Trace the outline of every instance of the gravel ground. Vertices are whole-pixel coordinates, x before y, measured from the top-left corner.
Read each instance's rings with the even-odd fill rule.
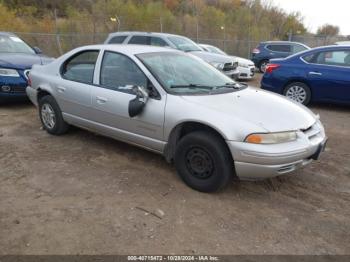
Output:
[[[78,129],[73,129],[66,135],[59,137],[51,136],[42,130],[35,108],[30,103],[22,104],[0,105],[0,254],[241,254],[350,254],[350,108],[326,105],[312,105],[312,110],[320,114],[330,140],[326,151],[320,160],[294,174],[259,182],[235,182],[219,193],[205,194],[193,191],[181,182],[172,166],[166,163],[162,157],[135,147]],[[259,85],[259,74],[257,80],[249,83]]]

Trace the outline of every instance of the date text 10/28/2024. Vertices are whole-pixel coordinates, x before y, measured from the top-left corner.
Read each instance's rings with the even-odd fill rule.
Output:
[[[128,261],[220,261],[219,258],[220,257],[214,256],[201,255],[193,256],[186,256],[168,255],[164,256],[160,255],[154,256],[150,255],[148,256],[129,256],[127,257]]]

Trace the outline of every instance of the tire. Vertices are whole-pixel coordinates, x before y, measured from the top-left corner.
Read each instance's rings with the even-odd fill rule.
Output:
[[[283,94],[284,95],[289,98],[300,103],[304,105],[308,105],[310,103],[311,99],[311,91],[309,87],[304,83],[300,82],[295,82],[288,84],[285,88]]]
[[[179,142],[176,148],[174,162],[178,173],[182,179],[189,187],[202,192],[212,192],[217,191],[227,185],[234,175],[234,164],[230,153],[223,139],[214,134],[208,132],[196,131],[185,135]]]
[[[55,135],[61,135],[67,132],[69,126],[64,120],[60,109],[57,103],[53,97],[49,95],[42,97],[39,101],[39,116],[44,129],[50,134]]]
[[[260,72],[261,73],[265,73],[266,69],[266,65],[267,65],[269,61],[267,60],[262,60],[259,64],[258,68]]]

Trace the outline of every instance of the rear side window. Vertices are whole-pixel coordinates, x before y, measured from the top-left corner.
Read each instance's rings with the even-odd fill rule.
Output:
[[[109,40],[109,44],[120,44],[124,42],[124,41],[127,37],[127,35],[120,35],[122,36],[117,36],[113,37]]]
[[[134,36],[130,39],[129,44],[131,44],[148,45],[150,45],[150,37],[146,36]]]
[[[314,63],[315,61],[315,57],[317,58],[318,53],[314,54],[316,53],[312,54],[310,54],[302,57],[304,61],[308,62],[309,63]]]
[[[95,66],[96,62],[99,52],[98,50],[91,50],[87,51],[84,51],[77,54],[67,60],[62,66],[61,71],[62,77],[68,80],[84,83],[91,84],[93,83],[93,79]]]
[[[158,46],[162,47],[167,46],[169,45],[162,39],[158,37],[151,37],[151,42],[149,43],[153,46]]]
[[[280,44],[282,45],[267,45],[266,48],[272,51],[279,52],[291,52],[291,46],[289,45],[284,45]]]

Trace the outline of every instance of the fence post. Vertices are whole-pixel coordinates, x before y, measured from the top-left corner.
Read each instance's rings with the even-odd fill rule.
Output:
[[[197,44],[199,40],[199,29],[198,16],[196,16],[196,40]]]
[[[54,12],[55,26],[55,30],[56,42],[58,49],[60,55],[64,54],[63,53],[60,41],[60,36],[58,31],[57,18],[57,10],[55,7]]]
[[[162,17],[159,18],[160,26],[160,31],[162,34],[163,30]]]

